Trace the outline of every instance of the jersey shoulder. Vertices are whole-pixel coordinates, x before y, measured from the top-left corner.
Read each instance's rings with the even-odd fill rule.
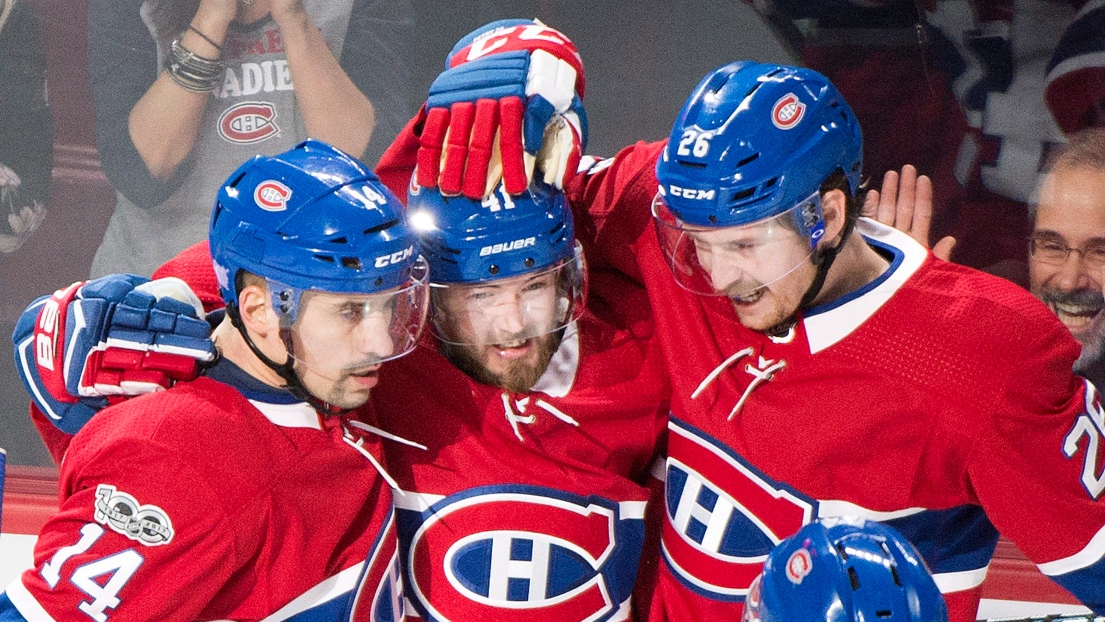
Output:
[[[179,384],[171,389],[138,397],[107,408],[91,420],[73,439],[65,459],[67,470],[97,473],[113,464],[125,465],[133,462],[128,456],[145,455],[151,471],[172,468],[189,469],[219,489],[253,490],[266,485],[265,473],[276,473],[287,454],[279,448],[290,443],[242,394],[229,385],[201,377],[192,382]]]

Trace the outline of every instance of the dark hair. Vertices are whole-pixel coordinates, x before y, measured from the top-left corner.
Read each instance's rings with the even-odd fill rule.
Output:
[[[149,0],[149,14],[158,35],[172,39],[183,33],[197,12],[200,4],[199,0]]]

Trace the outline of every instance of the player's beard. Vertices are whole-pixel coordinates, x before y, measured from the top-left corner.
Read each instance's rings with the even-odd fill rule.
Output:
[[[1099,290],[1086,289],[1068,292],[1045,288],[1040,288],[1035,293],[1064,323],[1083,347],[1080,357],[1076,364],[1076,369],[1097,365],[1105,356],[1105,298]],[[1084,318],[1088,316],[1088,320],[1079,328],[1075,318],[1080,316]]]
[[[458,368],[472,378],[484,384],[496,386],[515,393],[524,393],[529,391],[543,374],[561,342],[563,334],[562,329],[532,339],[534,349],[526,356],[508,363],[505,370],[497,372],[489,368],[486,361],[497,354],[493,352],[498,349],[494,346],[461,345],[441,341],[441,352]]]

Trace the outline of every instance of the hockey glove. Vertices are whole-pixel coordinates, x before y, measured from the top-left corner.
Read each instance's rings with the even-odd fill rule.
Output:
[[[536,168],[546,182],[562,188],[566,176],[575,172],[587,138],[587,124],[582,102],[585,82],[579,53],[567,36],[534,20],[502,20],[479,28],[459,41],[446,59],[447,69],[433,81],[426,104],[426,121],[421,134],[416,183],[423,187],[440,187],[443,193],[481,199],[503,183],[510,194],[519,194],[527,188]]]
[[[13,334],[17,370],[33,401],[60,430],[73,435],[99,410],[128,396],[158,391],[171,386],[175,381],[195,379],[204,363],[214,360],[215,350],[210,338],[210,326],[201,318],[202,306],[187,285],[175,277],[153,281],[133,275],[113,275],[86,282],[79,282],[33,302],[21,315]]]

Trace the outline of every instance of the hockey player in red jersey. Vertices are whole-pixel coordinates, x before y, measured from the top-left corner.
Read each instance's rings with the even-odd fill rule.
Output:
[[[35,549],[35,565],[0,596],[0,620],[129,620],[266,619],[399,620],[403,615],[394,514],[377,432],[347,415],[367,402],[382,363],[410,352],[419,337],[429,301],[426,269],[399,202],[365,166],[326,144],[308,140],[287,153],[247,161],[222,187],[211,218],[211,254],[227,314],[213,333],[221,358],[196,381],[127,401],[96,414],[73,439],[61,467],[60,510],[44,525]],[[108,279],[66,289],[39,303],[54,311],[40,316],[29,339],[16,344],[20,354],[36,343],[29,361],[40,379],[67,363],[40,344],[82,331],[86,312],[95,317],[107,296],[93,295],[96,287],[131,285]],[[163,308],[142,307],[140,294],[113,306],[113,323],[130,323],[135,331],[184,320]]]
[[[431,269],[433,342],[381,373],[382,385],[372,396],[381,427],[424,445],[424,449],[388,442],[387,456],[403,494],[395,495],[408,599],[425,619],[626,620],[643,545],[649,469],[666,422],[668,386],[642,288],[606,272],[587,274],[564,195],[536,181],[528,192],[512,196],[501,191],[483,202],[412,187],[408,205],[410,221],[419,230]]]
[[[937,260],[907,236],[859,216],[862,139],[855,117],[835,88],[816,71],[736,62],[710,73],[686,102],[667,142],[635,145],[567,181],[567,194],[578,215],[591,265],[613,267],[646,285],[673,388],[665,479],[660,619],[731,619],[740,615],[751,583],[770,548],[814,518],[846,514],[887,522],[902,531],[924,555],[948,601],[950,620],[974,620],[982,582],[1000,530],[1043,570],[1092,608],[1105,611],[1105,527],[1098,449],[1105,426],[1096,388],[1070,373],[1079,348],[1046,307],[1008,282]]]
[[[632,146],[594,174],[580,177],[570,196],[591,211],[601,258],[646,282],[673,383],[660,586],[667,616],[673,620],[731,616],[739,612],[760,560],[777,542],[815,517],[849,513],[887,522],[902,531],[926,557],[948,602],[951,620],[971,620],[999,529],[1049,574],[1091,607],[1105,607],[1099,578],[1105,512],[1096,478],[1101,411],[1096,390],[1069,371],[1079,349],[1047,309],[1007,282],[936,260],[908,237],[857,216],[862,135],[848,105],[829,82],[811,70],[735,62],[708,75],[687,101],[666,144]]]

